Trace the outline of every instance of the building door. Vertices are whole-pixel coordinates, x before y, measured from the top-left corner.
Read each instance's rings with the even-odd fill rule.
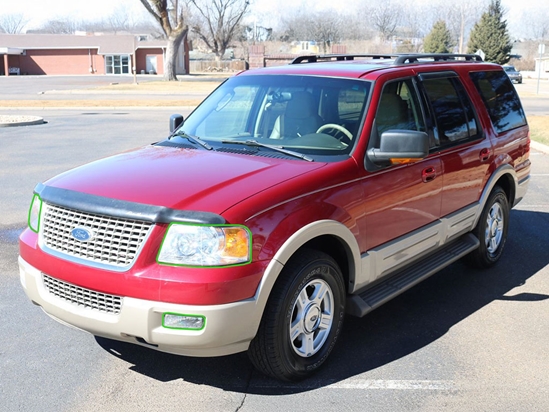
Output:
[[[146,69],[147,73],[151,74],[155,74],[158,73],[157,66],[157,56],[153,55],[147,55],[146,58]]]

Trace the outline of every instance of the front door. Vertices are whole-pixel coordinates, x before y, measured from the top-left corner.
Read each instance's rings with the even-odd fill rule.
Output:
[[[370,167],[372,173],[363,180],[363,187],[365,200],[361,231],[364,235],[361,239],[361,250],[375,261],[375,267],[370,274],[370,282],[382,276],[401,264],[431,249],[438,239],[436,230],[416,231],[438,221],[441,209],[442,171],[441,161],[436,152],[426,158],[409,164],[394,165],[374,170],[375,166]],[[390,130],[405,130],[426,131],[425,120],[421,108],[415,83],[411,77],[406,79],[396,80],[385,83],[380,97],[376,114],[376,130],[373,131],[371,139],[378,139],[383,132]],[[388,242],[396,238],[397,242]],[[379,143],[373,142],[374,146]]]

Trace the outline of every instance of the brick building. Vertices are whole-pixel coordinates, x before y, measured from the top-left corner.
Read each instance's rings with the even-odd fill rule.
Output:
[[[167,42],[163,40],[145,40],[133,35],[68,35],[46,34],[0,34],[0,75],[59,75],[112,74],[131,74],[135,63],[136,73],[150,73],[163,74],[163,64]],[[176,65],[177,74],[185,74],[189,72],[188,54],[183,43],[180,49]]]

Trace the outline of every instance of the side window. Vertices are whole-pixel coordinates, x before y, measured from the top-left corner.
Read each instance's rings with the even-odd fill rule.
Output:
[[[497,133],[501,133],[522,126],[526,124],[526,118],[524,113],[518,96],[515,89],[507,75],[502,71],[490,71],[488,72],[472,72],[470,75],[485,104],[494,127]]]
[[[464,88],[457,78],[453,77],[445,77],[441,78],[428,78],[423,80],[423,86],[428,100],[431,106],[435,119],[435,133],[441,146],[450,145],[462,141],[479,137],[479,130],[476,117],[472,105]]]
[[[385,131],[393,129],[421,131],[425,131],[425,125],[419,103],[415,87],[411,79],[406,79],[388,83],[384,86],[377,111],[376,116],[376,123],[377,131],[379,136]]]

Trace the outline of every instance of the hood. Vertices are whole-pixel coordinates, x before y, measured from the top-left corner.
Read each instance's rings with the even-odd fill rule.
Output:
[[[44,183],[50,186],[115,199],[183,210],[205,211],[219,214],[246,198],[289,179],[322,167],[326,163],[317,163],[298,160],[285,160],[247,155],[238,155],[212,151],[158,146],[146,146],[146,147],[90,163],[57,176]]]

